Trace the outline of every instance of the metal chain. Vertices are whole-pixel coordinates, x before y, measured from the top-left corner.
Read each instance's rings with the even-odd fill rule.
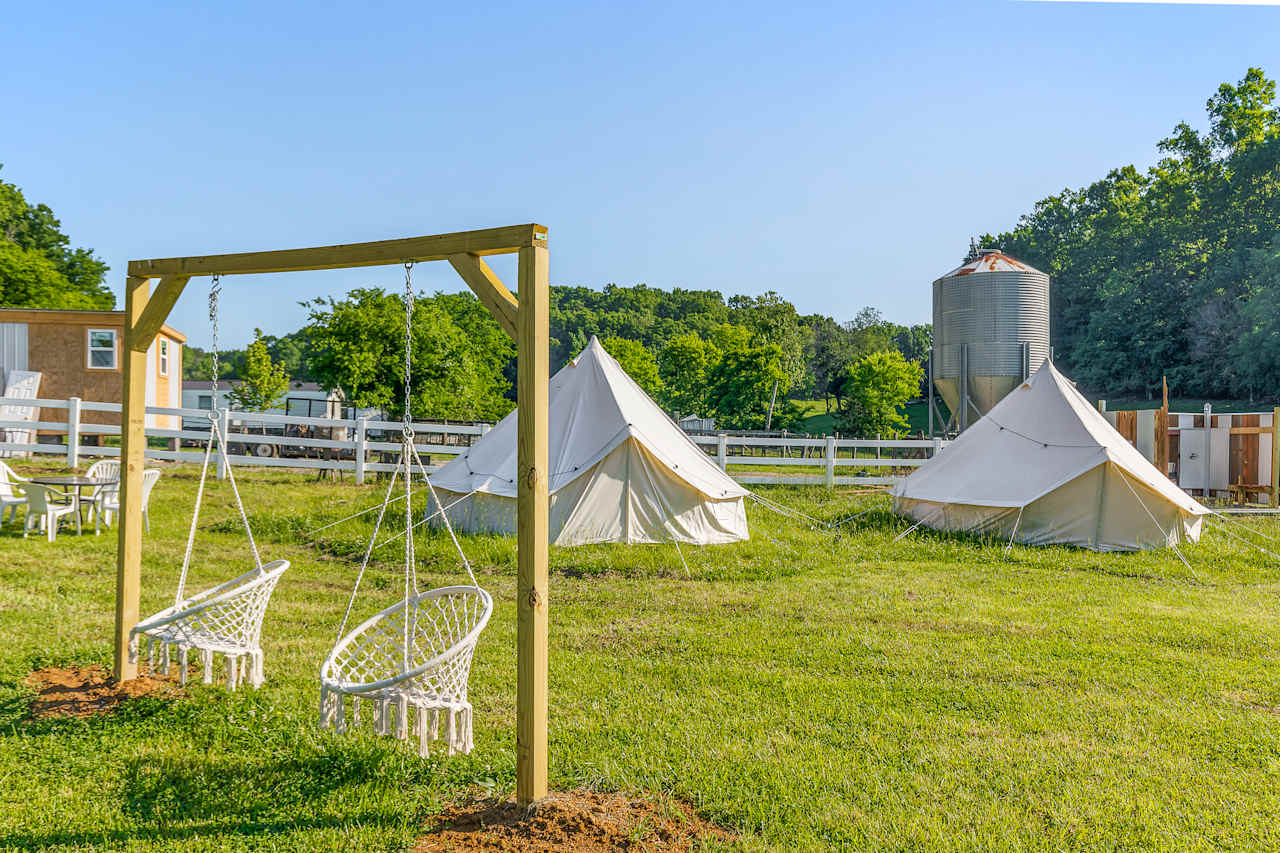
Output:
[[[211,282],[208,303],[208,314],[211,325],[212,335],[211,355],[212,363],[211,390],[211,418],[217,407],[217,403],[219,368],[219,346],[218,342],[219,326],[219,300],[221,287],[219,274],[213,274]]]
[[[407,260],[404,264],[405,274],[405,341],[404,362],[404,406],[402,432],[407,440],[411,440],[414,434],[412,428],[410,407],[411,401],[411,351],[412,341],[411,322],[415,304],[412,286],[412,274],[413,262]]]
[[[413,261],[406,261],[404,265],[405,274],[404,401],[402,432],[403,445],[401,454],[405,470],[405,562],[402,651],[402,671],[409,670],[412,659],[411,641],[413,616],[409,602],[410,596],[417,594],[416,563],[412,518],[412,453],[414,446],[414,435],[411,418],[411,365],[412,331],[411,326],[414,303],[412,284]]]

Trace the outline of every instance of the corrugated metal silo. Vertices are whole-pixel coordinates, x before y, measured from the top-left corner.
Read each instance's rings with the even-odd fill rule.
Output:
[[[933,282],[933,379],[937,390],[952,413],[952,429],[962,429],[977,420],[1050,356],[1049,297],[1049,276],[999,251],[983,250],[979,256]]]

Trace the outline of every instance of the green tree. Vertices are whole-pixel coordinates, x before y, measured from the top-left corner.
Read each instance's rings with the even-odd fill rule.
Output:
[[[638,342],[617,336],[611,336],[601,341],[601,345],[617,361],[624,370],[651,398],[658,399],[662,395],[663,383],[659,373],[658,365],[651,351]]]
[[[275,407],[287,391],[290,379],[283,366],[273,361],[260,328],[255,330],[255,338],[246,351],[244,374],[241,381],[228,392],[227,396],[230,403],[241,411],[261,412]]]
[[[319,299],[304,303],[311,315],[306,331],[312,346],[311,368],[318,381],[330,388],[341,388],[352,405],[383,408],[392,417],[401,417],[404,407],[404,300],[374,287],[352,290],[341,300]],[[509,385],[490,357],[480,352],[438,299],[423,297],[417,298],[411,320],[412,379],[410,407],[413,417],[443,419],[497,419],[514,407],[503,395]]]
[[[827,316],[814,315],[804,319],[810,331],[806,352],[806,361],[814,392],[822,395],[827,411],[831,411],[831,401],[834,396],[837,409],[841,400],[843,381],[848,369],[858,356],[857,342],[854,335],[844,326]]]
[[[711,371],[720,359],[720,352],[714,343],[692,332],[687,332],[672,337],[660,350],[657,357],[658,370],[662,385],[661,401],[664,407],[678,416],[703,415],[709,411],[708,395]]]
[[[840,431],[865,438],[876,435],[894,437],[909,427],[900,409],[917,394],[923,371],[919,364],[908,361],[896,350],[886,350],[862,356],[849,370],[845,384],[846,404],[837,416],[836,423]]]
[[[74,289],[52,261],[40,253],[11,243],[0,241],[0,307],[27,307],[61,309],[93,309],[101,307],[85,294]]]
[[[114,296],[104,283],[108,267],[87,248],[70,248],[70,240],[61,230],[60,222],[45,204],[29,204],[19,187],[0,180],[0,305],[46,308],[110,309],[114,307]]]
[[[1158,146],[1163,157],[1144,173],[1131,165],[1117,168],[1089,186],[1045,198],[1008,233],[982,239],[1049,273],[1052,279],[1051,329],[1058,363],[1085,386],[1111,394],[1156,393],[1165,374],[1179,394],[1205,396],[1232,396],[1255,388],[1259,371],[1237,344],[1256,318],[1245,317],[1245,307],[1271,285],[1267,276],[1244,275],[1280,228],[1280,113],[1275,106],[1275,84],[1252,67],[1236,85],[1224,84],[1206,104],[1209,132],[1201,133],[1183,121]]]
[[[731,321],[752,331],[755,344],[774,344],[778,349],[783,373],[779,380],[779,393],[784,394],[793,388],[802,388],[808,379],[805,350],[810,330],[802,324],[794,306],[774,291],[769,291],[758,297],[741,295],[730,297],[729,304]]]
[[[1207,101],[1206,108],[1211,120],[1211,138],[1219,147],[1232,151],[1239,151],[1275,137],[1280,127],[1280,112],[1274,105],[1276,90],[1275,82],[1265,77],[1262,69],[1250,67],[1238,85],[1222,84],[1216,94]]]
[[[743,336],[724,329],[720,336],[721,358],[709,369],[707,391],[710,414],[716,418],[718,427],[728,429],[764,429],[770,401],[775,385],[785,379],[781,348],[775,343],[752,345]],[[775,426],[782,427],[788,419],[788,412],[775,413]]]

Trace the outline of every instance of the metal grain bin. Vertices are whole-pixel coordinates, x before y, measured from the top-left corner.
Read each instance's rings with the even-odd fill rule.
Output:
[[[999,251],[982,250],[981,255],[933,282],[933,375],[935,387],[953,414],[952,429],[963,429],[980,418],[1050,356],[1049,276]]]

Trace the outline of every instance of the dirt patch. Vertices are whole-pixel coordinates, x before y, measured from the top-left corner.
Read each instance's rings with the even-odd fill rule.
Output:
[[[434,853],[478,851],[523,853],[568,851],[572,853],[604,853],[608,851],[687,851],[696,850],[698,842],[707,840],[728,841],[734,837],[722,828],[703,819],[688,804],[670,797],[654,800],[585,791],[554,793],[530,809],[520,809],[513,799],[503,800],[485,799],[450,807],[436,821],[432,832],[417,843],[417,853]]]
[[[129,699],[145,696],[175,699],[186,694],[178,685],[176,676],[139,671],[139,677],[129,682],[118,683],[99,665],[89,667],[45,668],[31,673],[26,679],[26,684],[37,692],[28,712],[32,718],[41,719],[60,717],[87,717],[95,714],[112,712]]]

